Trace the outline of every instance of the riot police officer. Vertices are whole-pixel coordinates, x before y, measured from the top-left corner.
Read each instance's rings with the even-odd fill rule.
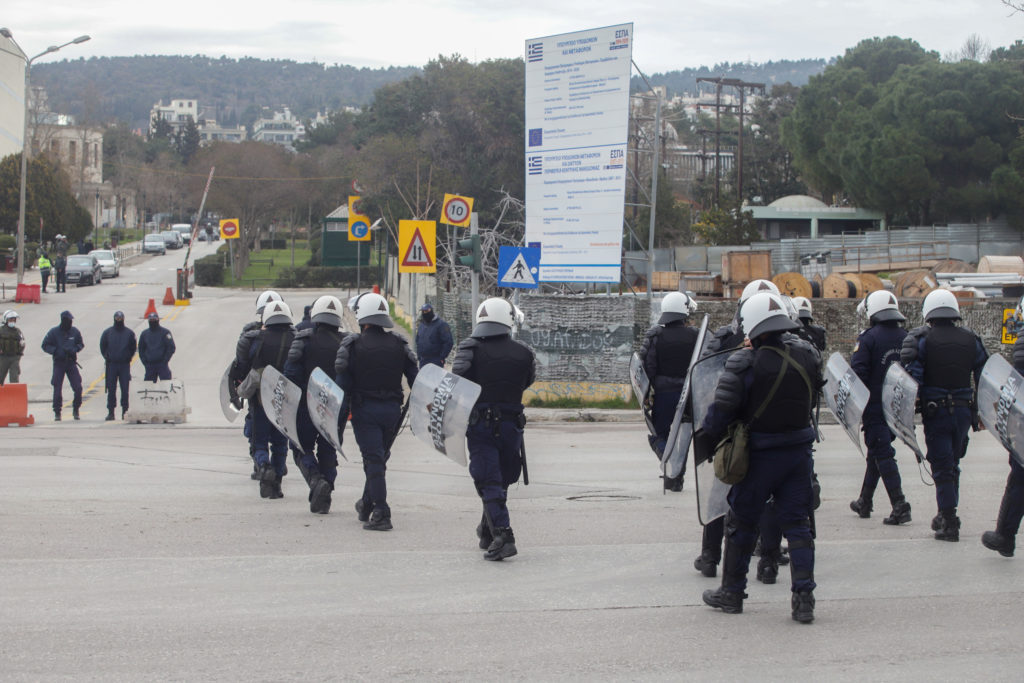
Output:
[[[646,334],[639,353],[644,369],[653,389],[653,418],[655,434],[648,437],[652,448],[660,459],[666,445],[677,405],[684,385],[699,331],[687,324],[689,314],[696,311],[697,303],[684,292],[673,292],[666,295],[661,303],[661,314],[657,324],[650,328]],[[677,492],[682,491],[684,471],[676,477],[664,479],[664,489]]]
[[[1005,557],[1013,557],[1015,549],[1015,538],[1024,514],[1024,468],[1011,454],[1009,458],[1010,470],[997,516],[996,529],[992,531],[985,531],[982,536],[982,542],[985,547],[998,552]],[[1013,348],[1012,357],[1014,369],[1019,373],[1024,374],[1024,334],[1018,334]],[[1024,319],[1024,297],[1017,305],[1016,315],[1018,320]]]
[[[18,326],[18,312],[12,309],[4,312],[0,329],[0,385],[3,385],[8,376],[12,383],[18,383],[20,379],[20,360],[24,353],[26,344],[24,336]]]
[[[901,479],[892,444],[896,437],[886,423],[882,405],[882,390],[888,367],[899,360],[900,351],[907,332],[902,324],[906,319],[899,311],[898,300],[891,292],[880,290],[869,294],[858,307],[868,318],[871,326],[860,333],[851,358],[851,367],[871,393],[863,414],[862,429],[867,450],[866,469],[859,497],[850,503],[850,508],[862,518],[869,518],[873,508],[873,496],[880,478],[892,504],[892,513],[882,521],[886,525],[899,525],[911,521],[911,508],[902,491]]]
[[[139,335],[138,344],[139,358],[145,369],[144,381],[170,380],[172,377],[168,362],[175,352],[176,348],[171,332],[160,325],[160,319],[158,313],[154,312],[148,315],[148,328]]]
[[[740,323],[740,311],[744,302],[756,293],[769,293],[779,295],[778,287],[769,280],[757,279],[747,284],[741,294],[733,320],[729,323],[717,329],[710,337],[701,353],[701,358],[723,351],[740,349],[744,344],[746,339]],[[694,562],[694,568],[708,578],[714,578],[717,573],[717,568],[722,556],[722,546],[724,534],[724,518],[720,517],[705,525],[702,534],[702,552]],[[694,441],[695,461],[700,462],[710,457],[710,453],[698,453],[697,449],[702,445]]]
[[[335,296],[326,295],[318,298],[310,307],[310,326],[297,332],[290,348],[284,374],[303,390],[304,395],[311,375],[317,367],[332,377],[338,348],[346,335],[341,331],[343,306]],[[309,499],[311,513],[327,514],[331,506],[331,496],[337,476],[338,460],[334,447],[318,431],[312,422],[306,401],[301,401],[295,418],[302,454],[296,453],[301,470],[310,488]],[[347,412],[338,429],[339,436],[343,433]]]
[[[239,347],[239,353],[246,351],[245,355],[236,356],[236,361],[240,374],[247,375],[251,369],[260,370],[268,366],[282,372],[294,335],[291,310],[284,301],[275,301],[267,304],[263,312],[263,329],[259,330],[246,349]],[[273,424],[267,415],[258,391],[250,399],[252,418],[252,439],[253,457],[258,469],[261,498],[275,499],[283,497],[281,483],[286,471],[288,440]]]
[[[935,289],[927,295],[921,308],[926,324],[911,331],[903,341],[900,360],[920,386],[918,394],[921,408],[928,460],[935,485],[938,514],[932,522],[936,540],[959,541],[960,520],[957,514],[959,491],[959,462],[965,454],[976,403],[971,383],[972,373],[976,385],[988,355],[980,338],[970,329],[955,324],[961,317],[958,302],[953,293],[944,289]]]
[[[811,302],[805,297],[795,297],[791,300],[796,309],[800,326],[794,333],[812,344],[822,353],[826,350],[827,337],[825,328],[815,323],[813,316],[813,308]]]
[[[460,342],[453,364],[453,373],[481,385],[481,393],[474,407],[467,432],[467,443],[470,455],[469,470],[483,505],[483,518],[477,528],[480,549],[485,549],[484,560],[499,561],[518,553],[507,507],[507,491],[509,486],[518,481],[523,469],[523,430],[525,423],[522,400],[523,391],[535,380],[535,355],[524,343],[511,339],[511,332],[517,321],[517,311],[511,303],[501,298],[488,298],[478,307],[475,326],[470,337]]]
[[[116,394],[119,385],[121,393],[122,420],[125,416],[129,405],[130,364],[138,346],[134,331],[125,325],[125,317],[123,311],[116,311],[113,317],[113,325],[103,332],[100,339],[100,351],[105,363],[105,370],[108,414],[105,419],[112,422],[115,418]]]
[[[73,315],[68,311],[63,311],[60,315],[60,324],[48,331],[41,344],[43,351],[53,357],[53,369],[51,379],[53,390],[53,398],[52,403],[55,421],[61,421],[62,402],[62,387],[66,375],[73,390],[73,419],[79,420],[82,401],[82,381],[77,362],[77,355],[84,347],[82,336],[78,329],[72,325]]]
[[[812,449],[815,433],[811,415],[821,383],[821,356],[811,344],[785,332],[795,330],[798,325],[789,318],[778,295],[764,293],[752,295],[741,307],[740,322],[753,347],[732,353],[716,388],[714,401],[696,438],[706,444],[716,442],[734,420],[741,420],[749,429],[749,468],[745,477],[731,488],[728,498],[730,509],[726,522],[726,541],[721,588],[703,592],[704,603],[730,613],[742,613],[747,571],[758,533],[758,521],[770,496],[775,498],[775,512],[790,549],[792,581],[792,619],[807,624],[814,619],[814,545],[810,529]]]
[[[362,454],[365,483],[362,497],[355,504],[358,517],[366,530],[385,531],[392,530],[391,511],[387,501],[386,464],[390,456],[390,448],[401,424],[403,391],[401,381],[404,374],[410,388],[414,382],[419,368],[416,359],[404,338],[385,331],[393,326],[387,302],[379,293],[364,293],[355,303],[355,313],[361,332],[348,335],[341,341],[335,360],[336,381],[345,393],[347,403],[341,408],[344,413],[350,406],[353,432]]]
[[[256,303],[256,319],[245,324],[236,343],[236,355],[229,371],[229,390],[237,407],[241,408],[241,400],[235,392],[238,385],[245,379],[245,373],[240,373],[237,358],[242,357],[248,357],[250,347],[262,327],[262,314],[267,304],[274,301],[283,301],[282,297],[275,291],[267,290],[258,295]],[[243,426],[243,433],[249,443],[249,456],[253,458],[252,435],[252,402],[250,401],[247,408]],[[253,467],[250,477],[253,481],[259,479],[258,466],[253,459]]]

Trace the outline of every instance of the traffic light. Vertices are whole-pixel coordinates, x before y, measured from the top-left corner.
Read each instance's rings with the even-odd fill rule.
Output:
[[[473,272],[481,273],[481,261],[482,263],[480,235],[471,235],[466,239],[457,240],[457,245],[460,250],[465,249],[467,253],[458,255],[458,262],[463,265],[469,266]]]

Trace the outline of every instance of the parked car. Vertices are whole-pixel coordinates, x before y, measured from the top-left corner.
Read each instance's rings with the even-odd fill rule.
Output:
[[[98,284],[102,283],[102,269],[96,257],[91,254],[76,254],[67,257],[66,276],[66,282],[69,284],[77,284],[78,286]]]
[[[178,249],[182,247],[184,243],[181,234],[175,230],[165,230],[160,233],[164,239],[166,248],[171,249]]]
[[[183,243],[187,245],[191,243],[192,228],[191,224],[173,224],[171,229],[178,232],[182,236]]]
[[[104,277],[119,277],[120,264],[120,260],[117,256],[116,252],[112,250],[93,250],[87,255],[94,256],[99,263]]]
[[[160,233],[152,233],[144,236],[142,249],[143,253],[154,253],[162,255],[166,254],[166,242],[164,236]]]
[[[209,233],[204,229],[200,229],[197,235],[197,241],[202,242],[208,241],[212,241]]]

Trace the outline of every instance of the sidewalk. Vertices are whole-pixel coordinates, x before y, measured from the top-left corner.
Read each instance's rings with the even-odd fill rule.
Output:
[[[0,302],[13,302],[16,296],[17,284],[17,274],[16,269],[12,272],[0,271]],[[136,259],[142,255],[140,240],[119,245],[118,251],[122,253],[121,261],[122,266],[129,265]],[[24,271],[23,284],[32,285],[41,285],[41,276],[35,265],[37,259],[32,259],[28,268]],[[55,279],[52,274],[47,285],[55,285]]]

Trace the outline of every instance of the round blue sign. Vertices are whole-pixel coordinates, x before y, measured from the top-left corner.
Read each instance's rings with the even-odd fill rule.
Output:
[[[369,229],[369,225],[363,221],[360,221],[353,223],[350,229],[353,237],[356,238],[364,238],[367,236]]]

